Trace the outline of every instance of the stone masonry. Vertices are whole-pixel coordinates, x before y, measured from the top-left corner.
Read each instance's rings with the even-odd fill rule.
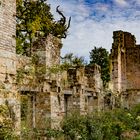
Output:
[[[15,17],[16,11],[16,0],[0,0],[0,104],[4,104],[7,103],[13,114],[14,129],[19,135],[21,128],[21,120],[24,121],[26,127],[31,129],[36,128],[43,131],[47,126],[53,128],[60,127],[60,123],[64,117],[68,115],[72,112],[78,112],[84,115],[96,111],[104,109],[104,103],[103,86],[101,78],[101,71],[99,66],[95,64],[93,67],[72,67],[66,70],[60,71],[58,69],[60,65],[60,53],[62,45],[61,40],[49,34],[47,38],[43,38],[34,42],[34,46],[32,51],[33,55],[32,57],[18,56],[15,51],[16,41],[15,42],[16,30],[16,21]],[[115,31],[113,34],[114,43],[113,41],[110,59],[111,57],[111,80],[113,87],[113,92],[116,97],[120,97],[122,107],[127,108],[135,104],[140,103],[140,45],[137,45],[135,38],[131,33],[120,31]],[[26,108],[26,113],[23,115],[22,105],[24,104]],[[115,98],[113,100],[115,106]]]
[[[140,103],[140,60],[140,45],[137,45],[136,42],[135,36],[130,33],[121,31],[117,31],[113,32],[113,41],[111,53],[111,78],[113,86],[113,92],[121,96],[121,102],[123,107],[127,107],[128,108],[132,105],[139,103]]]
[[[35,69],[36,73],[34,73],[31,77],[26,74],[22,80],[22,84],[19,85],[19,89],[22,94],[21,95],[27,96],[28,100],[28,109],[33,111],[26,111],[31,113],[27,117],[27,123],[32,127],[36,127],[40,129],[44,129],[49,124],[53,128],[59,127],[60,120],[61,122],[65,115],[66,116],[75,111],[84,114],[90,113],[94,111],[102,110],[104,105],[103,102],[103,86],[101,78],[101,71],[99,65],[95,65],[91,67],[72,67],[67,70],[55,72],[48,70],[54,66],[58,66],[59,68],[60,62],[60,58],[61,40],[51,35],[49,35],[46,39],[40,40],[41,41],[36,43],[33,52],[34,55],[37,60],[34,66],[30,63],[30,58],[20,57],[17,64],[18,69],[22,68],[27,71],[30,70]],[[41,77],[41,82],[38,81]],[[34,79],[30,78],[34,76]]]
[[[15,52],[16,42],[15,38],[16,34],[16,21],[15,17],[16,11],[16,0],[0,0],[0,104],[5,104],[6,101],[13,112],[13,121],[15,122],[14,129],[17,131],[15,132],[20,132],[18,131],[20,128],[20,108],[19,95],[16,88],[15,75],[16,77],[16,54]]]
[[[72,67],[67,70],[63,71],[52,72],[49,68],[60,65],[60,52],[62,45],[61,40],[49,34],[47,38],[43,38],[34,42],[33,57],[18,56],[15,51],[16,43],[15,36],[16,38],[16,0],[0,0],[0,104],[8,103],[8,105],[13,114],[14,129],[19,135],[21,128],[21,120],[23,121],[25,126],[30,129],[36,128],[42,130],[43,130],[48,126],[53,128],[58,127],[63,118],[69,114],[74,111],[84,114],[90,113],[93,111],[102,110],[104,105],[102,96],[103,90],[100,68],[97,64],[91,67]],[[23,103],[26,108],[26,112],[24,115],[22,110]]]

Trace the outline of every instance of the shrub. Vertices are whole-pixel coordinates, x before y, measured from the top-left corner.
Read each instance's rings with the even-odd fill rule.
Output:
[[[10,118],[10,114],[9,109],[7,105],[0,105],[0,140],[15,140],[16,138],[16,137],[13,132],[13,121],[11,117]]]
[[[79,114],[73,113],[66,118],[64,120],[62,123],[62,128],[64,136],[69,140],[78,140],[76,139],[83,140],[123,140],[128,139],[130,140],[135,138],[135,136],[137,140],[140,137],[138,136],[140,133],[140,120],[139,107],[136,107],[131,110],[117,109],[101,112],[92,113],[94,114],[90,115],[83,116]]]

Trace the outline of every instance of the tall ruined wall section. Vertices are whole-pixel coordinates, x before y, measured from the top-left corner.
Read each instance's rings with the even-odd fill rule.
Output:
[[[61,39],[57,38],[50,34],[45,38],[40,38],[34,42],[34,46],[32,52],[32,57],[29,58],[24,56],[25,57],[18,56],[17,59],[17,70],[25,71],[25,73],[23,77],[18,85],[22,96],[20,97],[26,97],[28,101],[27,105],[28,107],[27,109],[30,113],[27,114],[27,120],[25,120],[25,121],[29,127],[30,128],[35,127],[39,129],[45,128],[47,124],[52,126],[52,127],[58,124],[60,120],[62,120],[64,109],[63,111],[63,104],[64,106],[63,100],[60,100],[61,96],[59,96],[58,89],[60,89],[60,84],[61,80],[60,73],[51,73],[50,69],[49,68],[60,64],[60,51],[62,46],[61,41]],[[28,76],[26,73],[26,71],[30,73]],[[46,122],[50,119],[50,123]],[[29,111],[29,109],[31,110],[33,111]]]
[[[15,50],[16,42],[15,38],[16,34],[16,23],[15,16],[14,16],[16,13],[16,0],[1,0],[0,11],[0,58],[1,56],[0,63],[1,67],[0,72],[1,79],[3,82],[4,78],[4,75],[3,75],[6,71],[7,68],[7,73],[11,74],[15,74],[16,73],[15,54]]]
[[[112,65],[111,69],[112,67],[111,72],[111,77],[113,85],[113,90],[116,92],[120,92],[122,89],[121,84],[122,86],[122,72],[121,74],[122,68],[122,63],[121,58],[122,60],[121,53],[124,53],[125,49],[124,48],[124,37],[122,32],[114,32],[113,35],[113,39],[114,41],[112,45],[111,56],[111,65]],[[123,77],[123,78],[125,82],[125,77]],[[125,67],[124,65],[123,67]]]
[[[140,45],[136,45],[136,41],[134,35],[131,34],[131,33],[120,31],[117,31],[113,32],[113,41],[111,53],[111,77],[114,89],[115,92],[119,92],[119,93],[127,90],[140,89]]]
[[[4,104],[7,101],[10,108],[13,111],[14,115],[13,119],[14,123],[15,130],[19,130],[20,122],[20,114],[19,97],[16,88],[15,78],[16,74],[16,54],[15,52],[16,42],[15,38],[16,34],[16,16],[15,18],[16,10],[16,0],[0,0],[0,104]]]

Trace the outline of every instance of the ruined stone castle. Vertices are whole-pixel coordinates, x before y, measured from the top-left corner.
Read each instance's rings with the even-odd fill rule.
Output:
[[[48,69],[55,65],[60,65],[60,52],[62,45],[61,40],[51,35],[46,38],[34,43],[33,58],[24,56],[20,56],[16,54],[16,43],[15,39],[16,33],[16,0],[0,0],[0,104],[4,104],[7,103],[12,113],[12,118],[14,122],[14,128],[17,133],[20,133],[22,116],[24,116],[24,120],[25,124],[28,128],[36,128],[41,129],[46,128],[47,124],[52,127],[59,127],[59,122],[66,116],[71,112],[75,111],[82,114],[86,114],[91,112],[95,110],[99,110],[103,109],[103,101],[102,99],[103,89],[101,77],[100,68],[97,64],[91,67],[72,67],[67,70],[55,73],[48,71]],[[22,110],[22,103],[26,104],[26,114]]]
[[[20,133],[22,116],[24,116],[24,121],[26,122],[26,126],[30,128],[45,128],[48,124],[52,127],[59,127],[59,122],[73,110],[82,114],[86,114],[94,111],[103,110],[105,106],[103,87],[101,76],[100,67],[96,64],[91,67],[72,67],[67,70],[54,72],[48,71],[49,68],[60,64],[60,53],[62,45],[61,40],[51,35],[46,38],[34,43],[33,58],[17,55],[15,50],[16,46],[15,35],[16,37],[16,0],[0,0],[0,104],[5,104],[6,101],[13,112],[14,127],[15,131]],[[119,96],[123,107],[127,107],[140,102],[140,46],[136,44],[135,37],[129,33],[121,31],[117,31],[113,33],[114,42],[112,46],[111,55],[111,80],[114,97]],[[23,101],[26,105],[26,115],[21,111]],[[113,102],[115,105],[115,98],[113,98]]]

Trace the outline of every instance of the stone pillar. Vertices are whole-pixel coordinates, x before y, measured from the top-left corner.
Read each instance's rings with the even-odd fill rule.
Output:
[[[14,115],[13,120],[15,125],[14,128],[16,131],[16,132],[20,132],[16,130],[19,130],[20,128],[20,109],[19,96],[16,89],[15,78],[16,80],[16,55],[15,50],[16,46],[16,42],[15,38],[16,34],[16,16],[15,18],[16,10],[16,0],[0,0],[0,84],[1,82],[0,91],[0,104],[7,102],[11,110],[13,111]]]
[[[42,75],[42,87],[41,92],[39,91],[36,96],[36,128],[40,129],[47,128],[47,125],[53,128],[57,127],[62,119],[64,115],[64,106],[63,108],[64,102],[63,104],[64,98],[62,94],[61,96],[60,80],[61,82],[60,74],[58,73],[55,74],[50,72],[48,68],[55,66],[60,64],[60,52],[62,44],[61,43],[61,39],[58,38],[53,36],[54,35],[49,34],[46,38],[41,38],[35,41],[34,44],[33,51],[33,55],[38,59],[37,63],[36,68],[40,70],[40,75],[35,75],[38,76],[40,78]],[[42,74],[41,72],[42,69]]]
[[[122,72],[121,74],[122,70],[122,63],[121,58],[122,60],[121,55],[121,50],[124,46],[123,32],[121,31],[117,31],[113,33],[113,37],[114,41],[112,45],[111,56],[111,65],[112,65],[111,69],[112,67],[111,72],[111,79],[113,83],[113,90],[116,94],[117,92],[120,93],[121,91],[121,90],[122,74],[121,76]]]
[[[37,55],[39,58],[39,65],[43,65],[47,67],[51,67],[51,66],[60,64],[60,51],[62,46],[61,39],[58,38],[53,36],[53,35],[50,34],[46,37],[48,38],[42,38],[38,40],[34,43],[34,47],[33,54]]]

